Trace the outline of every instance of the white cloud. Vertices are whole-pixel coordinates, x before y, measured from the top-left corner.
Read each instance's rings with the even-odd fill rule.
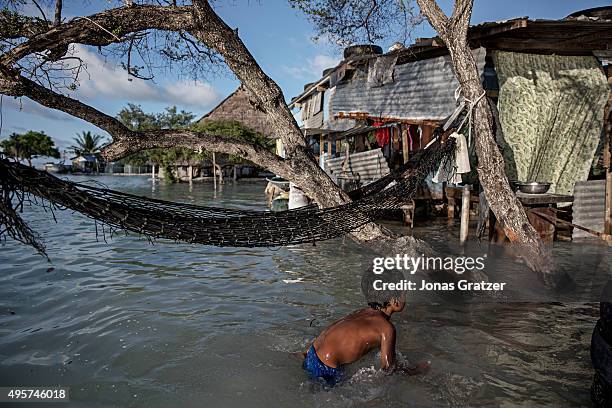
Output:
[[[299,66],[284,66],[283,68],[287,73],[295,78],[307,81],[310,80],[315,80],[321,78],[323,69],[335,67],[340,61],[340,59],[323,54],[318,54],[306,61],[306,63]]]
[[[334,67],[341,61],[337,58],[334,58],[329,56],[320,54],[315,56],[313,60],[311,61],[311,65],[312,69],[320,73],[327,68]]]
[[[186,106],[203,110],[210,107],[221,97],[212,85],[199,81],[179,81],[160,84],[128,76],[127,72],[114,62],[106,61],[98,54],[82,46],[76,46],[75,54],[83,60],[86,66],[86,72],[81,74],[79,81],[78,95],[87,99],[92,99],[104,97],[110,97],[116,100],[124,100],[128,102],[145,102],[149,101]]]
[[[5,96],[3,100],[4,107],[10,110],[27,113],[49,119],[58,120],[72,120],[71,116],[63,112],[45,107],[27,98],[14,98]]]

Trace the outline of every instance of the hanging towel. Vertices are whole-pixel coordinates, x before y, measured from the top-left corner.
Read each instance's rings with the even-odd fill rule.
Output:
[[[456,140],[455,159],[456,168],[456,172],[460,174],[469,173],[471,169],[469,158],[468,147],[465,135],[455,132],[449,136]]]
[[[377,129],[375,132],[375,137],[379,146],[381,148],[389,144],[390,138],[389,132],[389,128],[387,127],[383,127],[385,128]],[[374,122],[373,125],[374,127],[384,126],[384,122]]]
[[[468,173],[472,170],[471,169],[469,158],[467,142],[464,135],[455,132],[449,136],[456,140],[456,146],[454,154],[454,160],[444,160],[441,164],[438,170],[432,180],[433,182],[438,183],[446,181],[454,184],[458,184],[462,182],[461,174]]]

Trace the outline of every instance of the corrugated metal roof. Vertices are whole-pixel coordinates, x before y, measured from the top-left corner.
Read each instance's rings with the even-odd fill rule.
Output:
[[[353,79],[337,85],[334,97],[330,104],[333,114],[356,112],[367,112],[370,116],[409,120],[442,120],[452,113],[456,105],[454,97],[455,91],[459,84],[454,74],[451,61],[448,55],[435,58],[418,61],[400,65],[396,65],[394,73],[394,82],[380,87],[370,88],[367,84],[367,70],[359,70]],[[482,75],[485,63],[485,51],[482,47],[473,51],[479,71]]]
[[[380,148],[368,151],[350,154],[346,169],[351,175],[359,177],[360,182],[376,180],[389,174],[390,170],[387,162]],[[336,158],[325,160],[325,171],[337,182],[339,176],[343,174],[342,169],[345,160],[344,156]]]
[[[468,38],[471,46],[476,47],[480,46],[491,49],[497,49],[509,51],[567,55],[591,55],[593,51],[610,49],[608,45],[612,39],[612,21],[604,18],[594,19],[567,18],[560,20],[530,20],[526,17],[494,22],[486,22],[475,26],[471,26],[468,32]],[[422,39],[416,44],[402,50],[391,52],[398,55],[398,66],[413,61],[433,58],[447,53],[446,47],[435,37],[430,39]],[[291,100],[290,108],[321,86],[325,86],[329,81],[333,71],[328,73],[315,84],[305,89],[303,93]],[[376,56],[366,56],[358,59],[356,58],[343,61],[335,69],[344,64],[372,59]]]

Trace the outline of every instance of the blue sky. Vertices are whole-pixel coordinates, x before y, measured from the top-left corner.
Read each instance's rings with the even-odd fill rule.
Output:
[[[303,15],[292,9],[282,0],[219,0],[216,7],[218,12],[230,26],[238,28],[240,36],[267,74],[280,84],[287,99],[300,93],[305,83],[318,79],[323,69],[335,65],[340,59],[340,51],[325,42],[313,43],[313,29]],[[78,52],[87,64],[88,75],[83,76],[76,96],[108,114],[114,115],[129,102],[141,104],[145,111],[158,112],[167,106],[174,105],[200,116],[207,112],[237,87],[238,81],[229,73],[201,79],[197,82],[177,75],[172,72],[162,75],[158,74],[154,81],[127,81],[127,75],[112,61],[105,61],[94,48],[79,47]],[[1,140],[11,133],[29,130],[43,130],[53,138],[61,150],[67,147],[76,133],[87,129],[106,136],[105,132],[85,122],[60,112],[45,108],[25,98],[21,101],[3,96]],[[517,0],[509,1],[475,0],[472,24],[488,21],[494,21],[523,16],[534,18],[557,19],[580,9],[609,5],[608,1],[590,0]],[[101,0],[86,2],[79,0],[65,0],[67,14],[73,16],[90,14],[102,7],[108,7],[109,2]],[[412,38],[433,36],[435,32],[425,23],[414,29]],[[452,8],[452,0],[439,0],[439,4],[449,14]],[[35,8],[29,7],[27,13],[35,13]],[[390,44],[381,44],[386,48]]]

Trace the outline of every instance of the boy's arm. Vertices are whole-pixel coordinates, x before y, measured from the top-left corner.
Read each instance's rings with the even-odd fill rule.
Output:
[[[395,328],[391,323],[389,326],[384,329],[381,336],[381,368],[389,373],[397,372],[408,375],[413,375],[424,374],[430,369],[430,362],[422,362],[413,367],[406,366],[398,364],[395,357],[395,349],[396,333]]]
[[[391,323],[382,330],[381,337],[381,369],[391,371],[395,366],[395,350],[396,332],[395,328]]]

